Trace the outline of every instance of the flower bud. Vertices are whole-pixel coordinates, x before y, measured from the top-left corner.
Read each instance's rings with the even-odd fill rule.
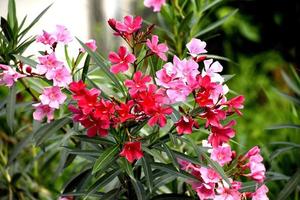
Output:
[[[26,72],[30,74],[32,72],[32,68],[29,66],[28,65],[25,69]]]

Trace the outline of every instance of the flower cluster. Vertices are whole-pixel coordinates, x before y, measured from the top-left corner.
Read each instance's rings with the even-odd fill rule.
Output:
[[[55,109],[59,109],[60,105],[64,103],[67,97],[62,91],[62,89],[67,87],[72,81],[72,76],[70,70],[65,66],[64,62],[60,61],[56,56],[55,51],[58,44],[67,44],[72,41],[72,37],[70,33],[67,28],[61,25],[57,25],[56,30],[52,33],[45,31],[40,35],[36,36],[36,42],[44,44],[46,46],[50,46],[50,51],[45,51],[45,53],[38,57],[38,63],[35,69],[31,70],[31,76],[39,76],[48,80],[52,81],[52,86],[46,87],[44,88],[42,93],[39,97],[40,102],[33,104],[35,108],[33,115],[34,120],[42,121],[44,117],[47,117],[47,122],[51,121],[54,117],[54,113]]]
[[[203,144],[209,149],[210,159],[226,169],[229,176],[229,181],[224,179],[210,164],[200,166],[183,160],[179,160],[182,169],[194,176],[199,181],[187,181],[196,192],[201,200],[210,199],[231,199],[236,200],[244,198],[261,199],[268,199],[266,195],[267,189],[263,182],[265,178],[265,170],[259,148],[255,147],[243,156],[237,156],[229,145],[230,139],[234,137],[236,133],[232,126],[236,124],[235,120],[228,120],[228,116],[235,114],[241,117],[244,100],[244,96],[237,96],[230,99],[226,97],[229,90],[225,83],[225,79],[219,74],[223,69],[222,65],[217,61],[207,58],[206,42],[193,38],[186,46],[189,52],[190,57],[180,59],[175,55],[172,62],[165,63],[153,78],[139,70],[140,61],[154,55],[163,61],[167,61],[168,45],[158,43],[159,39],[157,35],[152,34],[152,26],[147,27],[146,31],[142,33],[142,17],[125,16],[123,23],[110,18],[108,22],[117,37],[122,37],[131,49],[131,53],[125,46],[120,46],[118,52],[110,52],[108,57],[111,63],[111,73],[127,72],[133,66],[132,78],[125,80],[124,84],[128,90],[128,94],[123,102],[115,98],[105,99],[97,89],[88,90],[82,81],[71,83],[70,88],[77,106],[70,105],[69,109],[73,112],[73,119],[87,129],[88,137],[101,136],[106,136],[111,128],[123,129],[126,135],[122,150],[119,155],[124,157],[131,163],[143,157],[141,136],[131,132],[133,127],[146,121],[150,127],[156,125],[163,128],[167,122],[168,116],[172,114],[173,108],[177,106],[182,116],[173,124],[179,135],[190,134],[199,127],[199,122],[204,122],[204,126],[209,132],[208,140]],[[249,178],[257,182],[257,192],[240,192],[243,185],[241,177]],[[135,50],[140,45],[145,45],[148,49],[142,60],[137,60],[138,55]],[[188,100],[194,101],[193,109],[181,107],[177,105]]]

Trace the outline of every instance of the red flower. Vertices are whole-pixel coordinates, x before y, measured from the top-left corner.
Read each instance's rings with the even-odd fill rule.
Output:
[[[215,126],[218,126],[220,124],[220,120],[224,120],[226,117],[226,112],[222,110],[216,109],[205,108],[206,112],[200,114],[200,117],[206,119],[206,123],[205,125],[206,129],[209,125]]]
[[[134,18],[132,17],[134,16],[129,15],[124,17],[124,23],[116,21],[116,26],[115,26],[117,30],[121,32],[125,32],[127,34],[131,34],[137,31],[141,28],[142,21],[142,17],[138,16]]]
[[[122,123],[129,119],[132,119],[136,116],[133,114],[131,114],[131,110],[134,104],[134,102],[135,101],[132,100],[128,101],[128,102],[124,104],[124,103],[119,104],[121,105],[116,106],[116,108],[118,115],[119,119],[118,120]]]
[[[143,76],[142,72],[140,71],[138,71],[134,74],[133,79],[134,80],[126,80],[125,83],[125,87],[126,85],[129,89],[130,87],[129,92],[132,97],[138,93],[138,92],[145,91],[147,90],[147,86],[146,83],[151,81],[151,77],[147,75]]]
[[[172,114],[173,110],[171,107],[155,107],[150,113],[151,118],[149,119],[148,124],[151,126],[155,126],[153,125],[157,124],[161,127],[163,127],[167,124],[166,123],[167,120],[165,115],[169,115]]]
[[[176,129],[179,134],[191,134],[192,132],[192,128],[194,127],[199,128],[199,125],[198,124],[192,117],[188,116],[181,116],[181,118],[175,123]]]
[[[198,92],[195,100],[199,105],[201,107],[213,106],[214,105],[213,100],[211,97],[212,92],[216,87],[216,83],[212,83],[211,80],[212,79],[208,76],[203,76],[205,77],[199,76],[198,75],[198,80],[199,86],[200,88]]]
[[[217,147],[223,144],[228,142],[230,138],[234,137],[235,134],[235,130],[231,128],[236,124],[236,121],[232,120],[227,125],[223,126],[221,124],[218,126],[211,126],[211,133],[208,138],[209,144],[210,142],[213,147]]]
[[[228,112],[235,112],[240,115],[242,115],[241,111],[238,109],[243,109],[243,104],[245,100],[244,96],[239,96],[235,97],[231,99],[224,103],[223,104],[223,105],[227,105],[228,107]]]
[[[135,160],[137,160],[143,157],[142,147],[141,146],[141,142],[126,142],[123,147],[123,149],[121,153],[120,152],[120,156],[126,157],[127,160],[131,163]]]
[[[112,65],[110,71],[115,74],[119,73],[120,72],[124,72],[128,70],[129,66],[129,64],[134,62],[136,59],[134,55],[128,52],[127,51],[126,47],[122,46],[121,45],[118,51],[118,54],[114,52],[110,52],[108,58],[109,56],[109,60],[113,63],[115,63],[116,64]]]

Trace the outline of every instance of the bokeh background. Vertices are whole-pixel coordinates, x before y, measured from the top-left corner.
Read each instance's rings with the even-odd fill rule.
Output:
[[[281,129],[274,129],[274,125],[287,124],[300,124],[299,114],[299,92],[300,84],[299,55],[298,48],[300,18],[299,11],[299,1],[293,0],[271,0],[234,0],[230,1],[224,1],[208,13],[206,17],[207,23],[215,21],[238,7],[238,13],[228,19],[226,23],[203,38],[208,44],[207,48],[209,52],[229,58],[232,62],[221,61],[226,74],[235,74],[236,76],[229,81],[228,85],[232,92],[244,95],[246,99],[243,117],[238,119],[236,141],[238,143],[235,147],[238,152],[242,152],[254,145],[258,145],[262,148],[268,170],[290,176],[300,167],[300,153],[299,148],[292,148],[287,151],[278,151],[283,147],[275,142],[283,141],[300,144],[300,129],[289,127]],[[106,22],[110,18],[120,19],[126,14],[141,15],[149,21],[156,21],[158,16],[150,10],[144,7],[142,0],[42,0],[16,0],[18,16],[22,19],[26,14],[30,22],[43,9],[53,2],[52,7],[32,30],[30,34],[34,35],[40,33],[42,29],[53,30],[56,24],[64,25],[77,37],[84,41],[90,38],[96,38],[99,51],[106,55],[117,47],[121,41],[114,37]],[[41,185],[42,190],[47,194],[57,194],[64,181],[64,177],[68,176],[68,171],[53,181],[50,172],[38,171],[41,175],[34,184]],[[274,199],[285,183],[284,181],[274,181],[267,184],[270,188],[270,199]],[[8,0],[0,0],[0,16],[6,16]],[[33,45],[24,54],[31,55],[37,47]],[[299,187],[291,199],[299,199]],[[281,92],[290,95],[295,99],[286,98]],[[78,50],[79,46],[74,46],[74,53]],[[287,80],[292,80],[294,88]],[[0,134],[1,129],[4,125],[0,124]],[[23,162],[29,162],[26,158]]]

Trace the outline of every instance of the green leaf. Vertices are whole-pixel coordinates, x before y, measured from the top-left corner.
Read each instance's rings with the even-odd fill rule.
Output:
[[[163,195],[159,195],[152,198],[151,200],[193,200],[193,198],[180,194],[161,194]]]
[[[64,50],[65,58],[70,69],[72,68],[71,60],[68,53],[68,48],[67,50],[68,45],[64,45]]]
[[[46,124],[42,126],[37,130],[33,133],[33,138],[35,142],[36,147],[37,146],[41,145],[44,141],[46,139],[63,127],[65,125],[71,122],[72,121],[69,117],[65,117],[60,119],[50,122],[52,123]]]
[[[82,72],[82,81],[85,82],[85,79],[87,75],[89,67],[90,61],[90,57],[88,54],[85,60]]]
[[[178,172],[180,168],[175,156],[174,155],[170,148],[166,145],[166,144],[162,143],[161,144],[164,150],[168,156],[171,161],[173,165],[176,169]]]
[[[94,52],[89,48],[81,41],[77,38],[78,41],[85,50],[87,52],[100,68],[107,76],[107,77],[111,79],[119,91],[121,91],[124,96],[126,96],[125,90],[124,89],[117,77],[112,73],[110,72],[109,68],[105,62],[106,62],[102,57]]]
[[[15,58],[28,65],[32,67],[35,67],[38,63],[35,61],[29,58],[24,57],[20,55],[14,55]]]
[[[153,179],[152,170],[150,165],[149,160],[146,155],[140,160],[142,161],[142,165],[144,172],[147,183],[147,185],[149,189],[150,193],[152,193],[153,189]]]
[[[225,23],[227,19],[234,15],[238,12],[238,9],[237,9],[233,11],[232,12],[225,16],[221,19],[215,22],[210,24],[210,25],[203,29],[192,37],[198,37],[209,32]]]
[[[273,151],[270,155],[270,160],[272,160],[279,156],[280,155],[295,148],[296,147],[290,146],[285,147],[279,148]]]
[[[285,81],[291,90],[292,89],[296,94],[300,95],[300,89],[298,85],[297,87],[297,84],[292,80],[291,79],[284,71],[281,71],[282,76]]]
[[[8,41],[9,42],[13,41],[13,32],[7,21],[2,17],[1,18],[1,28],[4,34],[4,35]]]
[[[105,150],[99,157],[96,161],[93,167],[92,174],[94,174],[99,171],[105,168],[111,163],[115,160],[115,156],[118,152],[119,151],[119,147],[120,146],[116,145]]]
[[[6,106],[6,116],[7,124],[12,134],[14,131],[14,116],[15,112],[16,98],[16,86],[14,83],[14,85],[10,87],[9,95],[8,96]]]
[[[116,198],[120,196],[120,189],[112,189],[112,190],[108,192],[104,195],[103,195],[101,199],[106,200],[115,200],[120,198]]]
[[[31,133],[29,134],[24,138],[16,145],[15,144],[15,148],[14,148],[9,156],[9,165],[12,164],[12,163],[19,154],[32,140],[32,138],[33,134]]]
[[[177,171],[173,166],[169,164],[155,163],[151,163],[151,166],[154,168],[159,169],[168,173],[172,175],[176,175],[175,176],[190,180],[199,181],[195,176],[193,176],[190,174],[186,172],[181,170],[182,171]]]
[[[289,100],[290,101],[299,105],[300,103],[300,99],[289,95],[280,91],[276,89],[274,89],[275,92],[281,96]]]
[[[146,198],[145,196],[145,192],[143,186],[140,182],[140,181],[133,179],[131,179],[131,182],[135,191],[136,195],[138,200],[145,200]]]
[[[80,141],[96,144],[102,144],[113,145],[116,143],[112,141],[105,138],[99,137],[89,137],[85,135],[73,135],[72,137],[79,139]]]
[[[86,199],[93,194],[102,187],[105,186],[119,175],[121,171],[121,169],[115,169],[108,172],[103,176],[96,181],[88,190],[87,194],[86,194],[84,199]]]
[[[206,11],[207,10],[208,10],[216,5],[222,1],[223,0],[215,0],[213,1],[202,8],[200,12],[202,13]]]
[[[296,124],[280,124],[276,125],[273,125],[266,128],[266,130],[271,130],[284,129],[288,129],[286,128],[293,129],[300,129],[300,125]]]
[[[10,26],[12,30],[17,31],[18,24],[16,10],[15,0],[9,0],[8,4],[8,8],[7,19]]]
[[[228,58],[221,56],[210,54],[204,54],[200,56],[206,56],[207,59],[213,59],[226,61],[232,63],[236,65],[239,65]]]
[[[88,169],[81,171],[70,179],[63,187],[63,193],[66,193],[71,192],[76,189],[78,185],[79,185],[83,182],[85,181],[85,180],[91,172],[91,168],[88,168]]]
[[[277,197],[277,200],[283,200],[288,199],[288,198],[292,192],[296,189],[300,181],[300,169],[298,169],[295,173],[289,180],[285,185],[283,189],[281,191]]]
[[[47,11],[52,5],[51,3],[50,5],[43,10],[30,24],[31,25],[27,26],[28,27],[24,29],[19,35],[20,37],[21,35],[20,39],[34,26]]]

